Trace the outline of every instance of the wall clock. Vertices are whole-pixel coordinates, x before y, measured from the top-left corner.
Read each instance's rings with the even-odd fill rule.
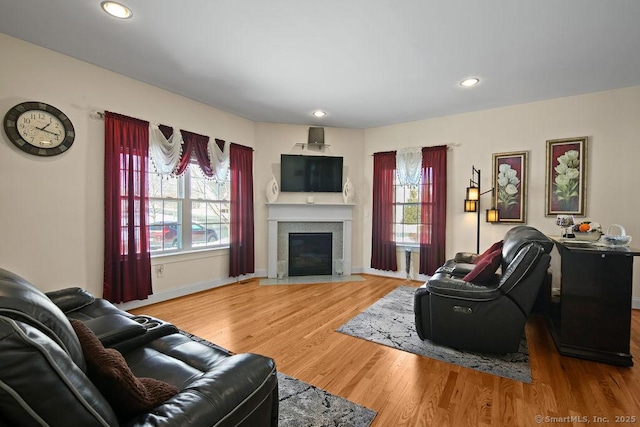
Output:
[[[13,107],[6,114],[3,122],[5,131],[10,141],[20,149],[30,154],[41,156],[52,156],[60,154],[68,150],[71,146],[75,138],[75,130],[69,118],[58,109],[48,104],[40,102],[24,102]]]

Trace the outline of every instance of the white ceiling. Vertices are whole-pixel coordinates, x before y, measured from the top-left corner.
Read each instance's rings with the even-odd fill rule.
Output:
[[[357,128],[366,128],[609,89],[640,85],[640,1],[634,0],[249,0],[121,0],[134,11],[131,20],[115,20],[102,11],[99,0],[0,0],[0,32],[52,49],[244,117],[254,121]],[[468,90],[458,85],[461,80],[472,75],[481,79],[481,84]],[[328,112],[326,117],[318,120],[310,115],[316,108]]]

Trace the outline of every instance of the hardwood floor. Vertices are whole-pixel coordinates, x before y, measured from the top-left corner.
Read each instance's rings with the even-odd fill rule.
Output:
[[[365,281],[355,282],[300,285],[259,285],[258,279],[226,286],[137,309],[133,313],[151,315],[171,322],[180,328],[209,340],[237,353],[254,352],[273,357],[280,371],[379,412],[372,426],[486,426],[585,425],[585,419],[591,425],[640,424],[640,367],[624,368],[562,356],[557,353],[543,317],[533,317],[526,326],[533,384],[525,384],[407,353],[335,332],[337,328],[396,287],[407,284],[401,280],[364,275]],[[640,358],[640,310],[633,310],[631,352]],[[537,422],[536,416],[542,417],[542,423]]]

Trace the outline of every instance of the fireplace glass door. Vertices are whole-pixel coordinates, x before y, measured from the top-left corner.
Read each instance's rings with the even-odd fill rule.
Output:
[[[289,276],[328,275],[332,275],[332,233],[289,233]]]

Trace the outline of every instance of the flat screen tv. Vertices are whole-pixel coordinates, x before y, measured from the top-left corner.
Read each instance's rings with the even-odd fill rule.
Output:
[[[281,154],[281,178],[280,189],[284,192],[342,192],[343,164],[343,157],[325,156],[309,156]]]

